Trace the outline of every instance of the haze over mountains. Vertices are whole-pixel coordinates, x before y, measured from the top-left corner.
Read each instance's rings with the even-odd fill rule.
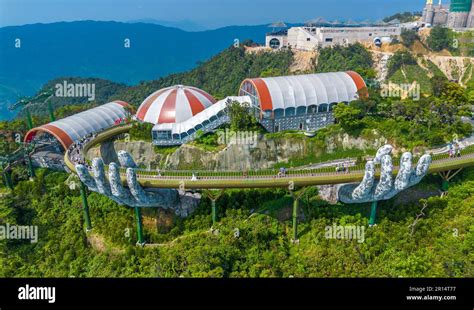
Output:
[[[155,79],[171,73],[183,71],[193,68],[197,62],[206,60],[234,43],[236,38],[242,42],[247,38],[263,44],[265,33],[270,30],[266,25],[250,26],[232,26],[207,31],[189,32],[174,28],[148,23],[131,23],[84,21],[3,27],[0,31],[0,119],[11,118],[14,114],[6,108],[20,96],[34,94],[43,84],[52,79],[64,76],[95,77],[102,78],[131,85],[141,81]]]
[[[193,32],[200,31],[211,30],[212,28],[207,27],[191,20],[185,20],[173,21],[161,20],[150,18],[146,18],[142,19],[137,19],[128,21],[126,22],[133,23],[144,23],[161,25],[161,26],[177,28],[186,31]]]

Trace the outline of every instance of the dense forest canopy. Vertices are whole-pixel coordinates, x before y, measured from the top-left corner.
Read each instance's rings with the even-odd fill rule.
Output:
[[[236,48],[232,46],[228,48],[208,61],[200,64],[197,68],[187,72],[174,74],[149,82],[144,82],[135,87],[128,88],[122,92],[118,92],[114,97],[136,105],[138,105],[149,95],[153,92],[167,86],[179,84],[195,86],[204,90],[212,95],[217,99],[222,99],[228,96],[233,96],[237,95],[241,83],[245,78],[262,76],[271,72],[280,75],[284,75],[289,73],[289,68],[293,60],[291,51],[283,51],[272,53],[246,53],[244,44]]]
[[[375,73],[373,69],[373,61],[371,53],[360,44],[356,43],[346,47],[340,46],[329,47],[321,49],[315,68],[315,72],[324,72],[347,71],[351,70],[359,73],[366,79],[375,77]]]
[[[160,247],[141,248],[134,245],[136,241],[133,210],[116,204],[104,196],[93,193],[89,195],[94,229],[86,235],[83,227],[81,203],[78,191],[71,191],[65,184],[67,174],[38,171],[38,177],[33,181],[21,181],[13,192],[4,196],[0,202],[0,215],[4,223],[39,226],[39,241],[32,244],[28,241],[9,240],[0,242],[0,277],[268,277],[473,277],[471,252],[474,242],[472,234],[474,191],[473,171],[469,169],[457,176],[448,196],[408,202],[401,198],[381,203],[379,214],[380,222],[377,227],[367,229],[363,243],[353,240],[333,240],[325,238],[325,227],[329,225],[367,225],[369,205],[329,205],[315,196],[317,191],[310,192],[302,198],[300,218],[300,245],[291,244],[291,220],[286,214],[292,203],[291,197],[283,190],[260,190],[228,191],[218,202],[219,234],[208,233],[211,223],[209,199],[204,199],[195,213],[186,219],[174,218],[171,228],[159,233],[154,225],[145,225],[145,236],[148,242],[161,243]],[[418,186],[418,190],[434,191],[438,180],[434,177],[430,177]],[[144,213],[145,219],[154,217],[151,210]],[[424,214],[419,221],[414,222],[423,207]],[[240,232],[235,237],[235,229]]]

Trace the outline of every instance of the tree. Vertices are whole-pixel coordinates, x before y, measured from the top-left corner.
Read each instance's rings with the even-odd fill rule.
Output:
[[[403,29],[401,32],[401,38],[404,46],[409,47],[411,47],[415,41],[419,39],[419,38],[416,32],[412,30],[407,29]]]
[[[260,73],[260,77],[272,77],[281,76],[283,75],[280,69],[276,68],[267,68]]]
[[[472,80],[468,82],[466,86],[466,91],[468,98],[469,101],[472,105],[474,102],[474,80],[473,82]]]
[[[131,140],[136,141],[149,141],[149,143],[152,139],[152,130],[154,125],[150,123],[145,123],[135,122],[129,132]]]
[[[333,47],[322,48],[315,67],[315,72],[329,72],[353,70],[361,74],[363,78],[375,77],[375,73],[372,69],[373,63],[372,55],[364,46],[358,43],[346,46],[342,46],[338,45]]]
[[[442,91],[446,83],[448,82],[447,78],[446,78],[442,76],[435,76],[430,79],[431,84],[431,87],[433,96],[438,97],[441,95],[441,91]]]
[[[409,65],[416,65],[417,63],[416,59],[413,56],[410,52],[406,51],[398,51],[389,59],[388,66],[388,75],[389,77],[395,73],[396,71],[404,66]]]
[[[255,116],[251,113],[251,109],[250,104],[241,104],[238,102],[233,102],[228,106],[230,121],[230,129],[234,131],[249,131],[258,129],[258,123]]]
[[[465,90],[462,86],[457,83],[449,82],[451,83],[445,83],[444,86],[441,90],[441,97],[445,100],[450,104],[457,106],[463,106],[467,104],[468,104],[468,99]]]
[[[427,40],[427,44],[430,49],[434,51],[440,51],[444,49],[453,50],[453,42],[454,36],[452,31],[448,28],[443,27],[439,26],[435,26],[435,27],[431,29],[430,35]]]
[[[360,128],[362,124],[361,119],[364,116],[361,110],[353,105],[347,105],[343,103],[339,103],[334,109],[334,116],[337,121],[346,132],[351,133]]]

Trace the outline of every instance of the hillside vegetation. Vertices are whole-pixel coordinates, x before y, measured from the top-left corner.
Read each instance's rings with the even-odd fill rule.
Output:
[[[449,195],[443,198],[435,197],[419,202],[395,205],[395,201],[381,202],[378,227],[366,228],[364,241],[329,239],[325,237],[326,227],[333,225],[368,225],[369,205],[330,206],[316,197],[316,191],[311,191],[302,198],[300,216],[300,244],[291,244],[290,197],[284,191],[262,190],[228,191],[217,203],[219,220],[218,233],[211,233],[210,200],[203,199],[197,211],[186,219],[175,218],[159,233],[155,225],[149,225],[157,215],[150,211],[145,211],[145,238],[161,245],[148,248],[135,247],[136,242],[133,210],[116,204],[103,196],[94,193],[89,195],[94,230],[88,234],[84,233],[79,193],[65,186],[66,174],[40,171],[34,181],[22,181],[11,194],[4,196],[0,202],[0,215],[4,223],[39,226],[39,242],[31,244],[27,241],[8,240],[0,242],[0,277],[268,277],[473,277],[472,250],[474,245],[473,224],[474,184],[471,169],[456,178],[458,184],[451,187]],[[436,185],[436,179],[430,178],[417,188],[426,190]]]
[[[291,51],[283,51],[272,53],[246,53],[243,45],[239,47],[230,47],[207,61],[202,63],[196,68],[188,72],[173,74],[160,79],[142,83],[134,87],[130,87],[116,94],[115,98],[129,102],[138,106],[148,95],[161,88],[176,84],[191,85],[205,90],[218,99],[222,99],[228,96],[237,95],[241,83],[244,79],[249,77],[272,76],[284,75],[289,73],[289,68],[293,60],[293,55]]]
[[[371,53],[360,44],[354,44],[346,47],[339,46],[324,48],[320,50],[319,56],[316,61],[315,72],[324,72],[347,71],[355,71],[362,75],[362,77],[366,79],[375,77],[375,73],[373,69],[373,61]]]

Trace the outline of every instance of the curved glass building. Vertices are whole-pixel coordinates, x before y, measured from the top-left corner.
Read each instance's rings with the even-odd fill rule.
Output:
[[[360,75],[352,70],[345,72],[335,72],[277,77],[247,79],[242,82],[239,93],[240,97],[246,95],[250,97],[262,125],[270,132],[290,129],[305,130],[316,130],[334,122],[332,111],[333,106],[341,102],[347,103],[358,99],[360,94],[366,95],[366,84]]]

